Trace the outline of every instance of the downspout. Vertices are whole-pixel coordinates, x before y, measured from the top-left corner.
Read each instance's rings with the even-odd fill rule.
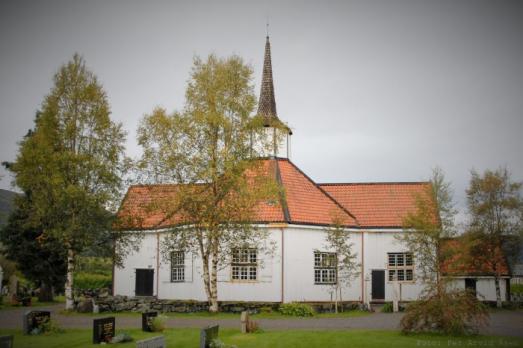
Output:
[[[365,257],[364,256],[364,232],[362,229],[361,234],[361,283],[361,294],[362,304],[366,303],[365,283],[364,264]]]
[[[160,242],[159,233],[158,231],[156,235],[157,237],[156,264],[156,281],[157,294],[156,296],[158,300],[159,298],[159,270],[160,266],[159,255],[159,246]]]
[[[279,229],[281,230],[281,302],[283,305],[284,301],[284,255],[284,228]]]

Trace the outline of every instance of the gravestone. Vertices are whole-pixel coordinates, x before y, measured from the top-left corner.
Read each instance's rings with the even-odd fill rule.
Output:
[[[150,338],[141,340],[136,342],[136,348],[165,348],[166,346],[165,337],[163,336],[158,336]]]
[[[0,348],[13,348],[13,344],[14,336],[12,335],[8,335],[6,336],[0,336]]]
[[[26,311],[23,316],[23,334],[27,335],[31,333],[34,329],[41,329],[41,324],[50,320],[51,314],[49,311]]]
[[[142,314],[142,330],[148,332],[152,332],[152,320],[156,317],[158,316],[158,312],[145,312],[143,313]]]
[[[243,311],[242,313],[241,311],[241,333],[245,334],[246,333],[248,332],[248,328],[249,316],[247,311]]]
[[[218,333],[219,327],[220,326],[216,325],[214,326],[210,326],[201,330],[200,337],[200,348],[209,348],[211,343],[213,340],[218,338]]]
[[[113,337],[114,337],[115,333],[115,317],[106,317],[108,318],[93,319],[93,344],[98,344],[104,342],[110,342]]]

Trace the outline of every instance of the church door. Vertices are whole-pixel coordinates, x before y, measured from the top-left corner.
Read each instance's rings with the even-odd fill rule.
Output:
[[[154,269],[136,269],[136,273],[135,294],[137,296],[153,296]]]

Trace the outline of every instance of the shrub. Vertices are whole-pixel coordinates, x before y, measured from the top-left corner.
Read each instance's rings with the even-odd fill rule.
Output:
[[[443,291],[440,295],[434,292],[425,294],[422,299],[411,304],[407,307],[406,312],[400,323],[403,333],[424,332],[435,332],[450,335],[455,335],[474,334],[478,332],[480,327],[485,326],[488,321],[488,312],[487,307],[478,300],[475,295],[466,290],[451,290],[449,291]]]
[[[523,292],[523,284],[511,284],[510,287],[510,292],[513,294],[522,294]]]
[[[111,286],[112,280],[110,275],[106,275],[90,273],[76,273],[74,277],[74,287],[77,289],[85,289],[83,290],[89,289],[110,288]]]
[[[285,315],[303,317],[312,316],[314,315],[314,311],[312,307],[310,305],[303,303],[291,302],[293,303],[288,303],[280,305],[279,310],[281,314]]]
[[[65,331],[58,324],[55,320],[47,318],[43,319],[39,326],[39,328],[35,328],[31,333],[32,334],[43,334],[47,335],[49,334],[64,333]]]
[[[381,310],[381,312],[386,313],[392,313],[393,311],[393,303],[391,302],[386,302],[383,306]]]
[[[271,313],[273,312],[273,308],[269,306],[263,306],[265,307],[260,307],[259,310],[260,313]]]
[[[167,317],[164,315],[158,315],[151,320],[151,324],[150,326],[152,331],[155,332],[161,332],[165,329]]]

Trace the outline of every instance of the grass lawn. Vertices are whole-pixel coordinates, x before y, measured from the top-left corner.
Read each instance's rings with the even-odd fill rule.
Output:
[[[326,313],[316,314],[312,317],[299,317],[284,315],[276,311],[269,313],[262,313],[250,315],[251,319],[302,319],[304,320],[318,318],[338,318],[357,317],[366,316],[370,314],[369,312],[357,310],[348,311],[337,313]],[[181,313],[170,312],[168,313],[162,313],[168,317],[177,318],[203,318],[226,319],[238,319],[241,314],[231,313],[222,313],[222,312],[215,314],[207,312]],[[89,316],[98,317],[102,315],[119,317],[130,316],[141,316],[141,313],[135,312],[119,312],[115,313],[105,312],[96,314],[90,313],[82,313],[61,311],[60,314],[64,315],[79,316]]]
[[[436,335],[419,335],[405,336],[396,331],[357,330],[351,331],[273,331],[254,334],[241,334],[238,330],[230,329],[220,330],[220,339],[226,344],[235,345],[239,348],[270,347],[287,347],[291,348],[306,347],[342,347],[346,348],[389,347],[432,347],[436,346],[445,347],[449,346],[456,347],[523,347],[523,339],[492,336],[462,337],[452,337]],[[19,330],[0,330],[0,334],[15,334],[14,347],[36,348],[59,347],[93,347],[91,330],[69,330],[65,333],[39,336],[22,336]],[[168,347],[197,347],[199,340],[199,329],[169,329],[164,332]],[[159,333],[145,333],[135,329],[130,330],[124,330],[136,340],[159,335]],[[135,342],[116,345],[123,347],[135,347]]]

